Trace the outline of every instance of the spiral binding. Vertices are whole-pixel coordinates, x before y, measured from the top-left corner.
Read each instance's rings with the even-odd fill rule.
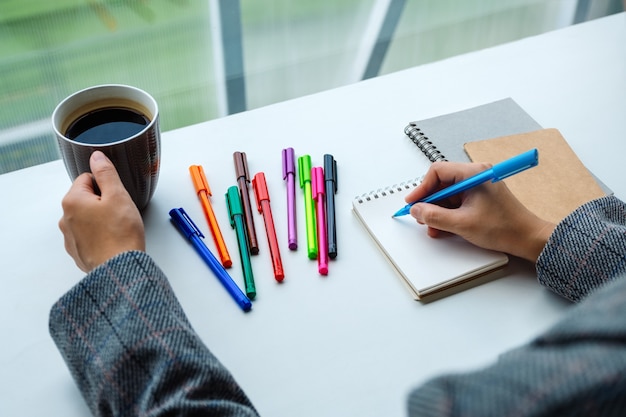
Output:
[[[445,157],[429,139],[417,126],[415,123],[411,123],[404,129],[405,133],[418,147],[428,158],[431,162],[442,161],[448,161]]]
[[[356,197],[355,201],[360,204],[390,195],[395,194],[393,193],[409,190],[417,186],[422,182],[423,176],[417,178],[382,188],[377,190],[373,190],[369,192]]]

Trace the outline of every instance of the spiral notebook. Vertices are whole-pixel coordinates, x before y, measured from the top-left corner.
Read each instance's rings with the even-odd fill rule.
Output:
[[[353,211],[382,252],[406,285],[414,299],[423,301],[457,287],[466,286],[486,274],[504,266],[509,262],[506,254],[480,248],[457,236],[447,235],[431,239],[427,234],[426,226],[419,225],[412,216],[391,217],[394,212],[405,205],[404,196],[413,188],[418,185],[420,180],[416,179],[364,194],[353,200]]]
[[[543,128],[534,119],[511,98],[507,98],[497,101],[456,112],[418,121],[411,122],[405,127],[404,132],[427,157],[432,162],[443,160],[459,162],[471,162],[464,150],[464,143],[533,131]]]

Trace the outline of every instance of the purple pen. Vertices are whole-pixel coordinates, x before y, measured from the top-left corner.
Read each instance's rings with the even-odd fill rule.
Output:
[[[287,193],[288,227],[288,246],[290,250],[297,250],[297,235],[296,218],[295,195],[295,154],[293,148],[287,148],[282,150],[283,178],[287,183]]]

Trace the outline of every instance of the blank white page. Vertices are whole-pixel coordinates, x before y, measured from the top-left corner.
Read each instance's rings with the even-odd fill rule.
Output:
[[[405,205],[404,196],[419,182],[416,180],[366,194],[353,200],[353,210],[388,259],[409,287],[415,299],[419,299],[461,283],[504,265],[509,261],[505,254],[480,248],[455,235],[447,234],[437,238],[428,237],[426,226],[420,225],[410,215],[392,218],[393,213]]]

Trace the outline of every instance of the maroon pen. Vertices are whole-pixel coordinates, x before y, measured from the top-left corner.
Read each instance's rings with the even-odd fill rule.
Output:
[[[237,180],[240,192],[240,197],[242,202],[248,238],[248,244],[251,255],[255,255],[259,253],[259,249],[253,216],[252,206],[250,201],[248,185],[250,181],[248,166],[245,152],[234,152],[233,156]]]

